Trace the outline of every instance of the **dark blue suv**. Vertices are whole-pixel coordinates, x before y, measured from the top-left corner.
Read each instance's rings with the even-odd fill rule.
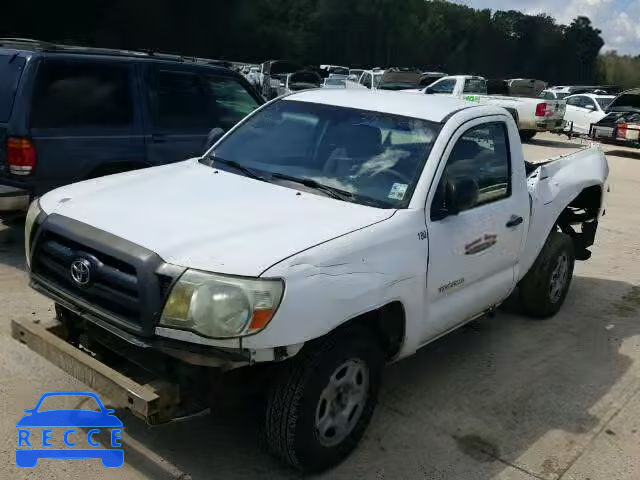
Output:
[[[21,39],[0,39],[0,217],[6,218],[26,210],[29,200],[57,187],[94,177],[183,160],[202,153],[209,133],[214,128],[228,129],[265,101],[240,74],[201,59],[193,59],[172,55],[66,46]]]

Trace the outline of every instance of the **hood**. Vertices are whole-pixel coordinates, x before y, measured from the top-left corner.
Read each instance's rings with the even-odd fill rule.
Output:
[[[634,109],[636,110],[619,111],[609,112],[606,116],[596,123],[596,125],[604,125],[625,124],[623,123],[632,124],[640,124],[640,109]]]
[[[640,112],[640,87],[635,89],[627,90],[616,97],[607,108],[605,112]]]
[[[395,211],[355,204],[256,180],[202,165],[196,159],[175,164],[90,180],[58,189],[42,197],[41,205],[46,214],[57,213],[111,233],[155,252],[167,262],[180,266],[221,273],[251,276],[258,276],[274,264],[301,251],[389,218]]]

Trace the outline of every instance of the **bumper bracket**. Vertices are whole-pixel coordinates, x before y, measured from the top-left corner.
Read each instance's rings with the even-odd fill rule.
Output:
[[[180,402],[179,390],[178,386],[161,379],[141,383],[101,362],[87,353],[75,347],[54,332],[62,328],[60,321],[47,327],[31,320],[11,320],[12,336],[52,363],[98,392],[107,396],[116,407],[127,408],[136,416],[144,420],[151,425],[165,423],[174,418]]]

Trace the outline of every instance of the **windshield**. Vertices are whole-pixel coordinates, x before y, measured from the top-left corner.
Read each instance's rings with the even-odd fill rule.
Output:
[[[329,78],[325,80],[325,85],[336,86],[344,86],[345,84],[346,79],[340,78]]]
[[[602,110],[604,110],[610,105],[613,100],[613,98],[596,98],[597,103],[599,104]]]
[[[305,179],[349,193],[348,201],[386,208],[405,208],[408,204],[426,159],[441,128],[440,124],[412,118],[335,106],[288,100],[280,100],[259,111],[242,124],[221,142],[211,154],[213,160],[222,159],[216,167],[226,168],[224,163],[236,162],[262,176],[268,181],[290,185],[287,181],[272,178],[273,174],[282,174],[299,179]],[[291,184],[292,188],[301,188],[299,184]]]

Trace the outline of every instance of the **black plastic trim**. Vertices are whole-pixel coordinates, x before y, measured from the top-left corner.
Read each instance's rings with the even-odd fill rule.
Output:
[[[91,249],[133,266],[136,272],[139,303],[140,307],[140,316],[135,322],[98,308],[66,289],[61,288],[39,275],[37,271],[31,273],[33,284],[46,294],[53,294],[66,300],[80,309],[130,332],[146,337],[152,336],[166,299],[166,292],[162,292],[159,274],[172,279],[171,284],[184,272],[185,268],[167,265],[159,255],[145,248],[112,234],[75,220],[56,214],[50,214],[40,225],[33,239],[32,256],[31,262],[32,268],[36,265],[40,238],[44,232],[50,232]]]

